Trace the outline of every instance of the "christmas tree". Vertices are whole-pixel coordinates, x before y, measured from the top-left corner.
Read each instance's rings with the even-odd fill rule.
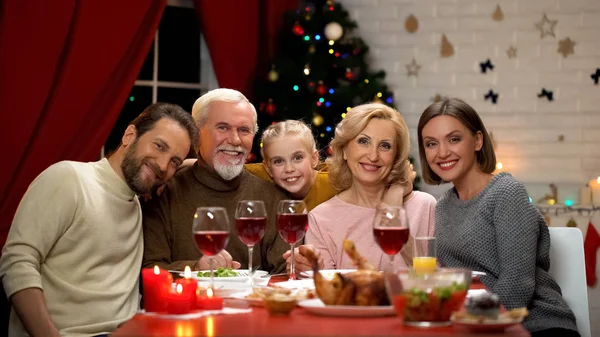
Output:
[[[282,31],[279,36],[277,56],[271,61],[271,70],[259,78],[255,86],[254,104],[259,108],[259,126],[262,131],[272,123],[288,119],[302,120],[311,126],[323,159],[328,155],[328,145],[334,134],[336,124],[344,118],[347,111],[357,105],[369,102],[383,103],[394,107],[393,94],[384,82],[386,72],[370,70],[366,59],[369,49],[360,37],[353,35],[353,31],[357,26],[342,5],[331,0],[309,0],[298,10],[285,12]],[[259,149],[260,138],[256,137],[255,149]]]

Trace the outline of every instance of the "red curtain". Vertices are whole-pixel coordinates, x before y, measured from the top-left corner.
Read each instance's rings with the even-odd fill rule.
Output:
[[[194,0],[202,30],[212,61],[214,70],[220,87],[230,88],[238,90],[250,98],[252,93],[252,83],[257,73],[257,69],[264,69],[265,63],[274,55],[276,38],[282,22],[283,13],[287,10],[298,8],[299,0]]]
[[[4,243],[17,206],[27,187],[38,174],[50,165],[62,160],[91,161],[97,159],[101,148],[114,124],[139,72],[151,44],[167,0],[5,0],[0,2],[0,136],[5,150],[0,167],[0,241]]]

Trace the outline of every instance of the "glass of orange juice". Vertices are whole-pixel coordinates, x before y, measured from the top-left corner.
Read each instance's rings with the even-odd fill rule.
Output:
[[[413,267],[417,273],[422,273],[422,274],[435,272],[436,268],[437,258],[437,254],[436,237],[415,237],[414,251],[413,260]]]

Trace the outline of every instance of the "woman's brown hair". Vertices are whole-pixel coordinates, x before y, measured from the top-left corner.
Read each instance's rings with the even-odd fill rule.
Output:
[[[441,178],[430,168],[427,162],[422,134],[423,127],[432,119],[439,116],[450,116],[459,120],[474,135],[478,132],[482,132],[483,147],[478,151],[476,151],[476,160],[481,171],[485,173],[492,173],[496,167],[496,158],[492,143],[488,133],[480,117],[472,107],[460,99],[452,98],[440,101],[432,104],[425,109],[420,118],[418,125],[418,142],[419,152],[422,169],[422,175],[425,182],[429,184],[439,184],[443,182]]]

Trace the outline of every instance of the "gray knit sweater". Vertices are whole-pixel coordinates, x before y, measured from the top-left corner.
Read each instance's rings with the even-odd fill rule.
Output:
[[[561,328],[577,330],[575,317],[562,297],[560,288],[548,272],[550,264],[549,254],[550,240],[548,229],[543,218],[530,202],[524,186],[507,173],[500,173],[473,199],[464,201],[459,199],[454,187],[446,192],[438,202],[435,217],[436,223],[435,232],[438,239],[438,252],[440,264],[449,267],[460,267],[487,273],[480,279],[490,291],[498,294],[503,305],[508,309],[527,307],[530,313],[523,323],[526,329],[533,332],[551,328]]]

